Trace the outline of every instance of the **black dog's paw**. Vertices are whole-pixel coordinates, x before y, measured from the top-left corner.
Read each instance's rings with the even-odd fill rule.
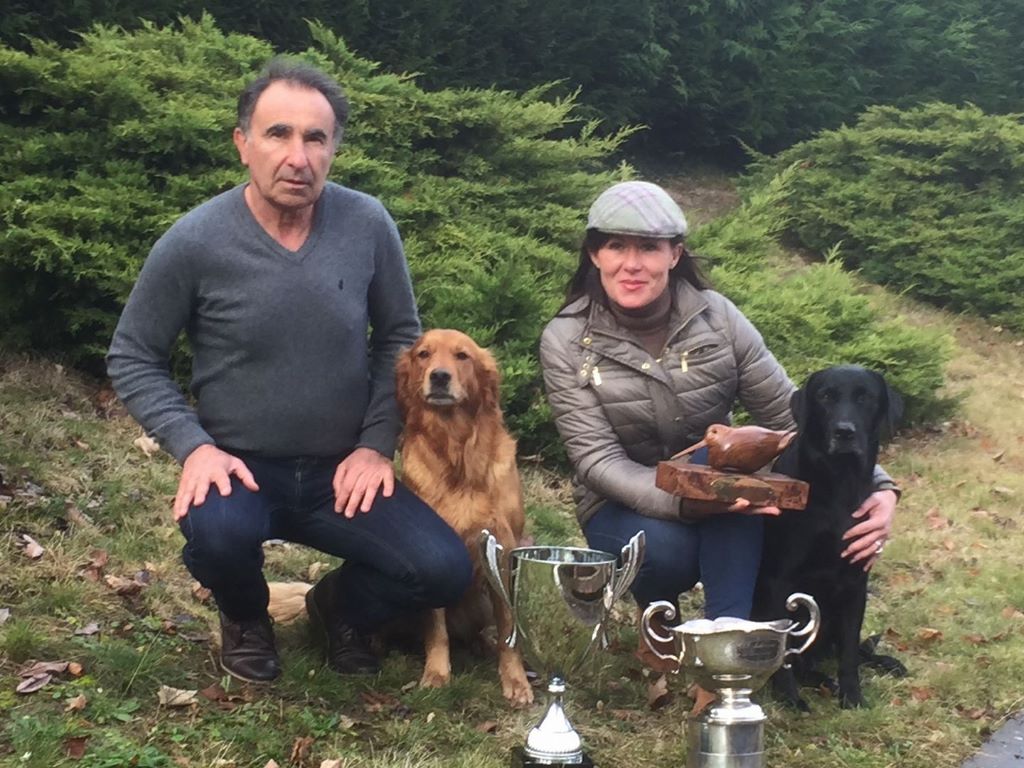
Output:
[[[859,690],[855,691],[841,691],[839,698],[840,708],[847,709],[864,708],[868,706],[861,692]]]
[[[906,677],[909,673],[905,665],[897,659],[891,656],[875,654],[866,664],[872,668],[886,675],[894,677]]]

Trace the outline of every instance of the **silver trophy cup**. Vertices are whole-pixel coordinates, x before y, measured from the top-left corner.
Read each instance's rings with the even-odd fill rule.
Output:
[[[803,653],[815,640],[820,623],[820,613],[814,598],[802,593],[793,593],[785,605],[790,612],[804,606],[809,613],[809,621],[801,628],[789,619],[761,622],[725,617],[714,620],[698,619],[668,628],[665,636],[652,627],[652,619],[660,613],[670,621],[675,618],[676,607],[665,601],[651,603],[642,614],[642,632],[648,647],[661,658],[675,660],[690,679],[717,696],[716,702],[688,723],[688,768],[762,768],[764,764],[764,711],[749,699],[789,657]],[[652,643],[652,639],[663,645],[673,645],[680,650],[677,654],[665,654]],[[790,637],[804,640],[798,648],[787,648]]]
[[[542,719],[528,734],[526,745],[513,753],[513,764],[525,766],[593,765],[582,749],[581,740],[565,714],[562,699],[567,679],[579,671],[592,648],[605,643],[605,623],[612,605],[630,586],[642,561],[645,539],[641,530],[621,551],[621,566],[617,566],[617,555],[590,549],[547,546],[524,547],[512,550],[507,557],[507,574],[502,567],[502,549],[493,535],[485,530],[481,537],[485,573],[495,590],[507,602],[516,623],[512,635],[504,641],[511,647],[520,647],[533,669],[548,678],[549,702]]]

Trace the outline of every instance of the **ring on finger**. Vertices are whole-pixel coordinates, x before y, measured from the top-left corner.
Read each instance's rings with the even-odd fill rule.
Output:
[[[875,555],[880,554],[884,551],[885,544],[884,540],[879,539],[876,543],[874,551]]]

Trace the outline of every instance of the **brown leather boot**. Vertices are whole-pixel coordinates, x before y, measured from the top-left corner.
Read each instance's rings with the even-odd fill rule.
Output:
[[[220,615],[221,629],[221,642],[220,663],[225,672],[243,681],[257,683],[270,682],[280,675],[280,664],[276,649],[271,621],[268,615],[250,621],[234,622],[221,611]]]
[[[352,675],[367,675],[380,673],[380,662],[370,648],[368,640],[363,634],[343,620],[334,607],[339,603],[335,600],[333,574],[328,574],[306,593],[305,598],[311,629],[321,643],[325,645],[328,667],[341,674]]]

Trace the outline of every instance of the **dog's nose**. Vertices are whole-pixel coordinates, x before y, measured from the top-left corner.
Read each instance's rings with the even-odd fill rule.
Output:
[[[856,433],[856,426],[850,421],[841,421],[835,424],[834,434],[837,439],[852,439]]]
[[[446,388],[451,380],[451,373],[441,367],[430,372],[429,379],[432,387]]]

